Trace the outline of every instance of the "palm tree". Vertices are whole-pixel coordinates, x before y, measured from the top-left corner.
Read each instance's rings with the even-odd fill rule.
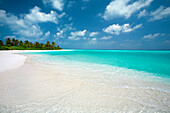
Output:
[[[14,46],[15,40],[16,39],[12,38],[12,46]]]
[[[14,42],[14,45],[15,47],[18,46],[19,42],[20,41],[16,39]]]
[[[12,39],[8,38],[6,40],[6,46],[11,46],[11,40]]]
[[[49,50],[51,45],[50,42],[51,41],[48,41],[46,42],[46,46]]]
[[[29,44],[29,47],[33,48],[31,47],[33,47],[33,43],[31,41]]]
[[[25,47],[28,47],[29,43],[29,41],[27,39],[24,43]]]
[[[52,42],[52,44],[53,50],[54,48],[57,44],[54,42]]]
[[[40,45],[39,42],[35,42],[37,43],[34,43],[34,47],[37,48],[39,48]]]
[[[0,46],[4,46],[4,44],[2,40],[0,40]]]
[[[42,43],[41,42],[40,46],[42,49],[46,46]]]
[[[25,42],[26,45],[30,43],[29,42],[27,39]]]
[[[22,47],[23,46],[23,42],[21,41],[19,41],[19,46]]]

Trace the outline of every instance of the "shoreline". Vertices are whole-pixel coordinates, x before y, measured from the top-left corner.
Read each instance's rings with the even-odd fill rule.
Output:
[[[34,62],[30,60],[34,55],[22,55],[28,57],[23,65],[16,69],[3,72],[0,77],[0,112],[63,112],[67,113],[72,112],[80,113],[79,112],[85,113],[94,112],[106,113],[117,112],[168,112],[169,104],[170,93],[162,92],[159,90],[148,88],[140,88],[140,86],[144,86],[142,87],[153,85],[153,83],[151,82],[134,81],[126,78],[122,78],[123,76],[118,78],[113,76],[113,81],[111,85],[114,87],[107,86],[108,82],[107,80],[112,78],[108,78],[107,73],[96,72],[93,69],[89,70],[85,68],[79,67],[79,68],[62,65],[58,66],[48,65],[43,65],[40,63]],[[135,87],[126,87],[126,86],[131,85]],[[124,87],[117,87],[123,85]]]
[[[17,53],[32,52],[41,52],[56,51],[72,51],[70,50],[4,50],[0,51],[0,63],[1,61],[0,66],[0,72],[3,72],[11,70],[16,69],[23,65],[27,58],[28,58],[27,55],[19,54]]]

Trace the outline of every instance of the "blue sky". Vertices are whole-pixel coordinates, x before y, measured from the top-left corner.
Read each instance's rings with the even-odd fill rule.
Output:
[[[0,0],[0,40],[4,40],[8,37],[15,38],[21,40],[28,40],[33,42],[37,41],[45,43],[47,40],[54,41],[59,45],[64,48],[70,48],[93,49],[170,49],[170,0]]]

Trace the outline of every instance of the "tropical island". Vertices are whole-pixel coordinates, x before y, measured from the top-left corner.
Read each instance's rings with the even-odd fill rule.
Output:
[[[0,50],[59,50],[63,49],[58,46],[57,45],[55,42],[50,43],[50,41],[47,41],[44,45],[44,43],[35,42],[35,43],[27,41],[29,40],[24,41],[13,38],[12,39],[8,38],[5,40],[5,44],[1,39],[0,42]]]

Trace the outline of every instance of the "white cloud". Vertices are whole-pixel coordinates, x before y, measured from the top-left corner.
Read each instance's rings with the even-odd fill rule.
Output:
[[[21,17],[20,18],[12,14],[8,13],[5,12],[7,11],[1,10],[0,11],[0,22],[4,24],[9,26],[9,27],[13,32],[13,34],[16,34],[23,37],[39,37],[44,34],[43,33],[38,24],[38,23],[47,22],[52,22],[56,24],[58,21],[57,17],[58,19],[57,13],[52,11],[50,14],[46,14],[42,12],[40,12],[40,8],[36,6],[32,9],[31,9],[29,14],[26,14]]]
[[[94,41],[98,39],[96,38],[92,38],[93,39],[90,39]]]
[[[118,24],[115,24],[111,25],[108,27],[104,29],[102,30],[107,33],[119,35],[119,34],[122,29],[122,27]]]
[[[112,38],[112,36],[104,36],[100,39],[103,40],[107,40]]]
[[[151,12],[150,17],[151,15],[150,21],[159,20],[163,18],[165,18],[169,16],[170,16],[170,7],[166,8],[162,6],[161,6],[156,10]]]
[[[88,39],[88,43],[91,45],[97,44],[97,38],[91,38],[93,39]]]
[[[30,37],[37,38],[43,34],[43,33],[40,28],[40,26],[36,25],[29,25],[31,26],[26,26],[28,27],[24,29],[20,28],[16,30],[18,31],[13,34],[18,34],[18,35],[26,37]]]
[[[74,36],[84,36],[86,32],[86,30],[81,31],[71,32],[71,35]]]
[[[152,34],[146,35],[142,38],[145,39],[153,39],[159,36],[164,36],[166,34],[162,33],[163,34],[159,33],[155,33],[157,34]]]
[[[69,39],[74,40],[79,40],[81,38],[79,37],[85,36],[86,30],[81,31],[71,32],[71,36],[68,37]]]
[[[45,37],[43,37],[38,40],[44,40],[49,37],[51,33],[49,32],[51,31],[47,31],[44,36]]]
[[[69,36],[68,39],[73,40],[80,40],[80,37]]]
[[[137,25],[132,28],[131,27],[129,24],[128,22],[128,24],[124,24],[122,27],[122,31],[125,32],[132,32],[132,31],[141,27],[142,27],[142,24]]]
[[[47,37],[50,36],[50,31],[49,31],[45,33],[46,38]]]
[[[55,34],[54,35],[55,38],[59,39],[60,38],[64,38],[63,33],[64,33],[64,29],[62,30],[61,30]]]
[[[58,31],[61,32],[59,31],[67,32],[65,31],[75,30],[75,28],[73,28],[73,23],[69,23],[71,24],[64,24],[64,27],[63,25],[57,28]]]
[[[57,9],[61,11],[63,10],[64,6],[64,1],[62,0],[43,0],[44,5],[45,4],[49,4],[53,6],[53,8]]]
[[[103,29],[103,31],[107,33],[119,35],[120,33],[121,32],[125,32],[123,33],[127,32],[131,32],[136,29],[140,28],[142,25],[142,24],[137,25],[132,28],[131,27],[129,24],[129,23],[123,25],[122,26],[118,24],[114,24],[109,26],[109,27]]]
[[[75,28],[73,28],[73,23],[69,24],[65,24],[63,28],[63,26],[58,27],[57,30],[58,31],[55,35],[54,33],[54,38],[56,39],[65,38],[67,36],[66,33],[67,32],[73,30],[75,30]]]
[[[81,39],[86,40],[89,38],[84,37]]]
[[[64,13],[63,13],[60,15],[59,16],[56,12],[52,11],[50,12],[52,13],[47,14],[39,11],[41,10],[39,7],[35,6],[34,8],[30,10],[30,13],[25,15],[25,19],[35,23],[44,22],[52,22],[57,24],[58,22],[58,18],[60,18],[66,14]]]
[[[25,19],[20,19],[16,16],[9,13],[5,13],[7,12],[3,10],[0,10],[0,22],[1,22],[8,25],[10,28],[14,33],[15,34],[17,34],[21,36],[27,37],[31,37],[35,36],[36,37],[42,35],[43,33],[38,25],[34,25],[29,21],[23,20]]]
[[[61,31],[57,33],[57,36],[61,36],[63,34],[63,30],[59,30]]]
[[[95,36],[99,34],[99,32],[92,32],[88,35],[91,37]]]
[[[146,10],[145,9],[139,12],[141,13],[138,14],[138,18],[140,18],[146,16],[147,14]]]
[[[106,7],[103,17],[106,21],[107,20],[119,17],[123,17],[128,18],[134,13],[145,7],[149,6],[153,0],[138,0],[132,3],[131,0],[114,0]]]

